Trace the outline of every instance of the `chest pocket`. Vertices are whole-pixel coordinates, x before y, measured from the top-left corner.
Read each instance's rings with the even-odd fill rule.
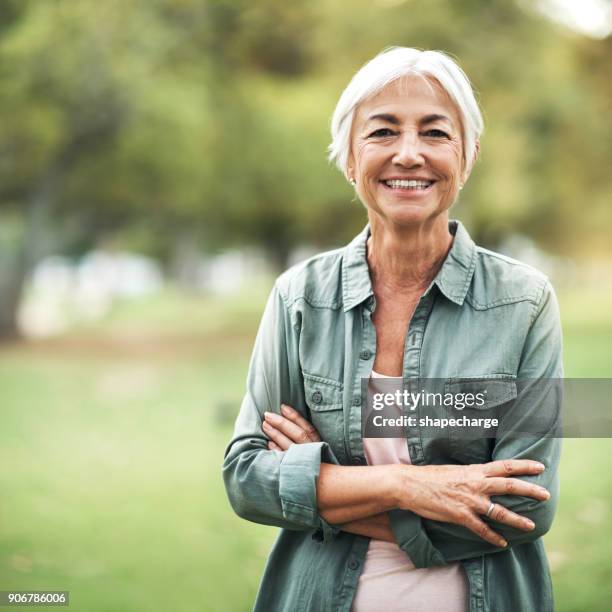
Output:
[[[310,374],[303,372],[305,399],[310,412],[311,422],[317,430],[322,440],[328,442],[334,451],[344,448],[343,396],[343,384],[334,380]]]
[[[493,425],[491,421],[496,418],[500,424],[506,412],[512,407],[514,401],[517,397],[517,389],[515,377],[503,375],[490,376],[463,378],[450,378],[445,381],[445,393],[450,393],[456,398],[469,399],[461,410],[456,409],[458,405],[456,401],[452,416],[457,417],[465,416],[471,419],[483,419],[481,427],[449,427],[448,431],[449,439],[449,449],[452,458],[461,464],[482,463],[491,461],[493,449],[495,445],[497,429]],[[490,429],[485,425],[489,419]]]

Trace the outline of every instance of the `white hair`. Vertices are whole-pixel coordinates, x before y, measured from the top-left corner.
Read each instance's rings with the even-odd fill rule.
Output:
[[[383,51],[368,62],[357,72],[341,95],[334,112],[331,123],[332,142],[329,147],[329,157],[347,178],[351,131],[355,110],[361,103],[377,94],[390,83],[408,75],[418,75],[435,79],[456,105],[462,124],[464,170],[471,168],[478,140],[483,131],[483,119],[469,79],[459,65],[450,57],[443,52],[402,47],[392,47]]]

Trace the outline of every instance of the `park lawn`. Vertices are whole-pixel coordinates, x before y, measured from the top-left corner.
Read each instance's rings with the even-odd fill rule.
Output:
[[[233,515],[225,496],[220,474],[223,453],[243,391],[248,358],[266,291],[257,290],[235,300],[188,298],[171,293],[146,303],[134,302],[120,306],[102,325],[84,326],[66,338],[4,347],[0,352],[0,387],[2,391],[2,425],[0,432],[0,589],[70,590],[72,610],[97,611],[210,610],[231,612],[250,609],[275,529],[247,523]],[[607,465],[611,441],[601,440],[565,440],[561,469],[561,499],[555,524],[546,539],[559,611],[607,610],[612,594],[612,565],[610,511],[612,500],[612,472]],[[561,294],[567,376],[609,376],[611,371],[612,295]]]

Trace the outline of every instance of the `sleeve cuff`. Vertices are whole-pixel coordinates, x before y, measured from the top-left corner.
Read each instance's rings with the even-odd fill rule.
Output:
[[[329,542],[335,538],[341,530],[340,528],[330,524],[326,521],[323,518],[319,517],[319,528],[313,533],[312,538],[314,540],[323,543]]]
[[[320,536],[321,541],[326,541],[334,537],[340,531],[319,517],[317,508],[316,487],[321,462],[339,464],[327,442],[317,442],[304,444],[293,444],[285,453],[280,465],[279,484],[279,492],[283,514],[285,519],[296,523],[306,528],[316,529]]]
[[[409,557],[416,568],[424,568],[428,567],[446,565],[446,563],[442,555],[432,544],[423,527],[421,517],[412,512],[404,510],[395,509],[388,512],[392,531],[399,546]]]

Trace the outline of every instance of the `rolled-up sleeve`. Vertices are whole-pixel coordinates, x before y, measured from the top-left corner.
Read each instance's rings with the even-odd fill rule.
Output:
[[[233,436],[225,452],[223,474],[227,495],[234,510],[240,517],[253,522],[281,527],[292,530],[314,530],[313,537],[323,541],[335,536],[338,530],[326,522],[318,513],[316,491],[321,462],[338,463],[329,445],[325,442],[292,445],[287,451],[268,450],[268,439],[261,430],[264,411],[279,412],[281,403],[287,403],[305,415],[305,404],[298,352],[299,335],[297,321],[293,321],[288,307],[276,283],[268,300],[256,339],[247,377],[247,388],[236,422]]]
[[[557,300],[551,285],[546,279],[542,284],[540,298],[534,308],[532,319],[522,352],[517,379],[527,383],[523,399],[520,394],[509,416],[510,424],[497,437],[491,460],[512,459],[529,459],[542,462],[547,468],[540,475],[519,477],[549,489],[551,498],[543,502],[527,497],[511,495],[493,496],[492,500],[519,514],[531,519],[536,525],[535,530],[527,532],[484,518],[511,546],[536,540],[550,529],[557,506],[559,490],[558,469],[561,445],[559,426],[560,395],[558,381],[563,377],[561,325]],[[419,518],[406,511],[395,511],[390,514],[391,526],[399,546],[410,556],[416,567],[428,567],[503,550],[488,543],[466,528],[458,525]],[[530,421],[536,421],[547,424],[547,430],[536,436],[524,434],[530,431]]]

